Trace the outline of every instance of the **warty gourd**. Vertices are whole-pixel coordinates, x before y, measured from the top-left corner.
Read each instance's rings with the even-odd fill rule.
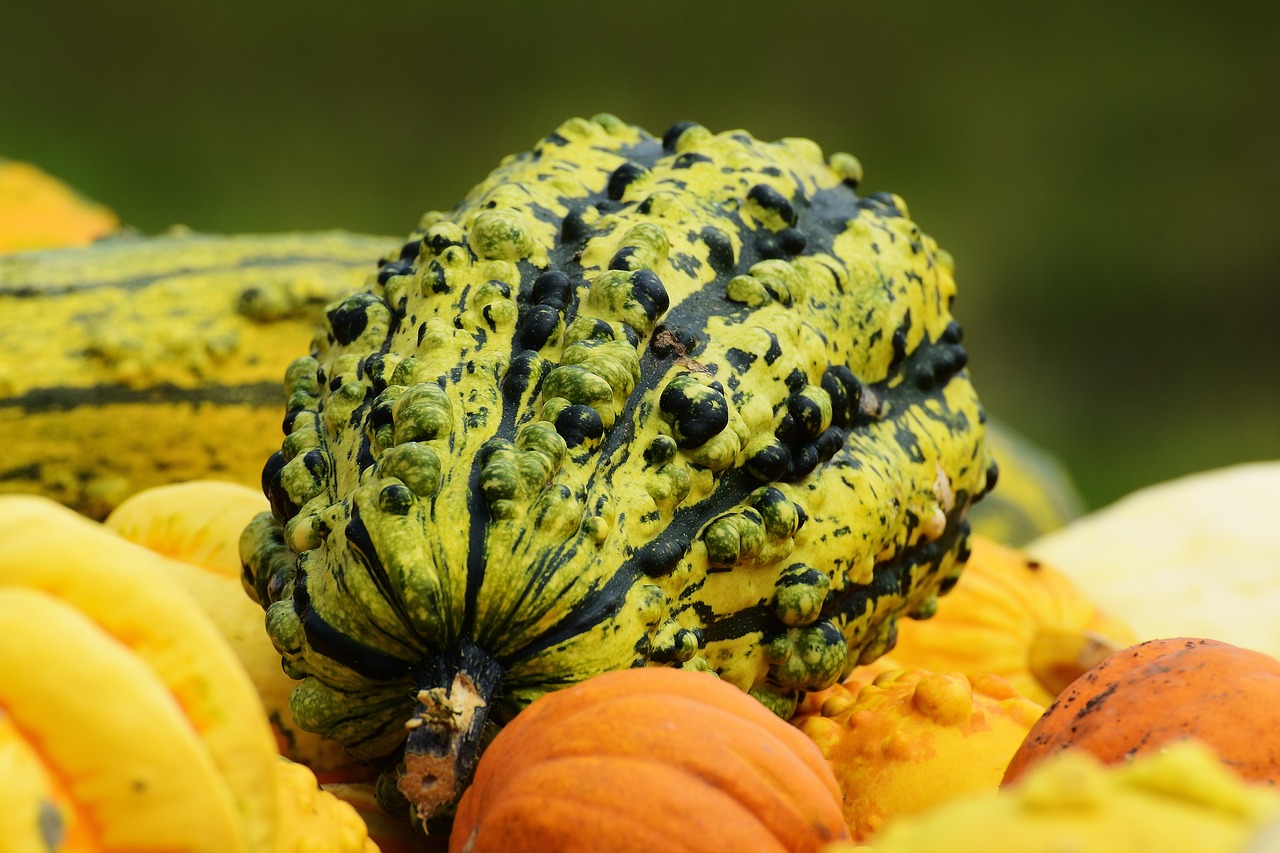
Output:
[[[256,518],[241,539],[247,586],[267,611],[268,629],[298,685],[290,705],[297,721],[384,769],[382,795],[423,819],[450,805],[465,785],[485,734],[541,695],[608,670],[658,664],[713,671],[787,718],[804,692],[824,688],[891,647],[898,615],[928,616],[962,569],[968,506],[994,482],[979,403],[968,377],[961,328],[949,312],[955,293],[951,259],[908,218],[904,201],[889,193],[856,194],[861,168],[850,154],[826,156],[808,139],[762,142],[741,131],[714,134],[695,123],[677,123],[660,140],[609,115],[568,121],[527,153],[510,157],[449,213],[428,213],[398,255],[385,258],[366,289],[330,306],[311,350],[288,368],[284,442],[264,468],[263,485],[274,511]]]

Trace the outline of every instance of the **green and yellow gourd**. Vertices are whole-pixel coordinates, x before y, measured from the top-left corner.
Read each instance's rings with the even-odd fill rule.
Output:
[[[826,687],[892,645],[898,615],[927,616],[959,573],[967,539],[966,510],[990,479],[979,403],[967,377],[960,328],[949,312],[955,292],[951,259],[910,220],[896,195],[857,196],[858,161],[797,138],[771,143],[682,122],[657,139],[610,116],[568,122],[525,154],[509,158],[449,213],[428,213],[398,255],[386,258],[367,289],[330,307],[312,351],[288,368],[287,437],[262,474],[274,512],[257,517],[241,539],[247,577],[296,687],[290,705],[297,721],[383,768],[381,795],[424,819],[453,802],[466,782],[487,727],[502,724],[539,695],[605,671],[651,664],[711,670],[787,718],[804,692]]]
[[[177,232],[155,237],[112,237],[87,247],[25,252],[0,257],[0,428],[6,449],[0,461],[0,492],[41,494],[101,519],[123,498],[152,485],[213,477],[257,485],[263,461],[279,446],[283,372],[309,340],[325,304],[361,287],[374,259],[397,241],[338,232],[224,236]]]

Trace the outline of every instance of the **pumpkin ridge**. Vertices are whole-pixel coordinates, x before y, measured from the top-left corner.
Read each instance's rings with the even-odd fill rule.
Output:
[[[658,696],[614,696],[600,699],[562,717],[559,722],[570,731],[575,729],[574,720],[581,716],[595,717],[600,714],[623,719],[669,720],[664,725],[680,726],[679,717],[670,721],[672,706],[683,708],[689,713],[713,717],[721,723],[713,729],[726,734],[701,744],[700,750],[714,749],[722,753],[718,759],[707,758],[699,751],[680,756],[677,760],[680,770],[712,787],[749,776],[774,783],[784,783],[795,778],[794,768],[788,767],[789,773],[782,771],[782,765],[799,765],[810,771],[825,768],[818,755],[807,761],[804,753],[811,749],[807,739],[793,737],[789,743],[775,727],[763,728],[757,720],[750,720],[750,726],[742,726],[743,714],[736,709],[731,712],[718,707],[707,707],[705,698],[664,693]],[[678,728],[650,742],[645,732],[637,732],[647,746],[630,746],[625,738],[616,740],[609,746],[609,756],[628,755],[641,760],[663,764],[673,760],[662,751],[665,746],[675,747],[681,740]],[[786,806],[799,814],[798,806],[817,791],[796,791],[793,784],[748,784],[743,787],[747,795],[783,790]],[[599,748],[590,740],[574,741],[570,735],[549,745],[549,753],[527,752],[525,757],[561,758],[579,754],[573,748]],[[777,752],[777,765],[758,766],[751,759],[747,746]],[[734,771],[727,768],[729,759],[741,763]],[[730,732],[742,732],[741,737]]]
[[[662,769],[651,760],[638,756],[609,756],[606,768],[604,759],[586,755],[561,757],[544,764],[523,768],[507,781],[510,786],[520,783],[536,793],[506,793],[487,815],[485,801],[476,805],[482,820],[501,822],[503,811],[515,815],[510,818],[522,834],[519,843],[527,845],[533,840],[526,835],[540,823],[555,829],[593,823],[593,818],[617,831],[608,833],[609,850],[632,851],[666,850],[714,853],[727,849],[749,849],[745,847],[726,847],[734,838],[749,839],[755,846],[770,835],[758,817],[718,787],[694,776],[692,782],[699,787],[665,802],[659,784],[648,790],[635,784],[637,775],[668,781],[665,773],[660,776],[648,771]],[[634,815],[597,801],[591,795],[595,793],[588,784],[556,785],[560,779],[573,778],[585,783],[593,779],[593,770],[601,771],[595,781],[603,783],[624,779],[630,782],[628,796],[648,801],[654,789],[659,789],[653,806],[638,808]],[[575,830],[583,834],[585,846],[557,846],[557,850],[597,851],[601,835]],[[699,833],[693,821],[704,814],[715,819]],[[480,849],[497,851],[517,848],[491,844]],[[788,849],[777,841],[772,848],[751,847],[763,851]],[[456,847],[451,837],[450,850],[472,850],[468,846]],[[698,801],[695,809],[686,809],[688,801]],[[640,833],[656,836],[653,840],[638,837]],[[554,839],[564,845],[564,838]]]

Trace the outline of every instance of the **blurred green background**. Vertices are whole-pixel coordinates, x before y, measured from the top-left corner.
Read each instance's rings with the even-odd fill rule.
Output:
[[[567,117],[609,111],[659,134],[675,120],[694,119],[716,131],[742,127],[760,137],[803,136],[859,156],[865,167],[864,191],[892,190],[907,199],[912,216],[955,256],[973,379],[990,413],[1062,458],[1093,507],[1141,486],[1197,470],[1280,454],[1280,7],[1275,4],[1135,2],[912,4],[845,2],[470,2],[170,2],[93,3],[7,3],[0,32],[0,156],[33,161],[119,211],[126,222],[148,233],[176,224],[225,232],[339,228],[382,234],[406,234],[424,210],[450,207],[506,153],[525,149]]]

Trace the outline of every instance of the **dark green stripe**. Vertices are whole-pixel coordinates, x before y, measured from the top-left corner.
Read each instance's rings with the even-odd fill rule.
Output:
[[[63,386],[36,388],[16,396],[0,398],[0,409],[18,409],[26,414],[70,411],[80,408],[91,408],[112,405],[139,405],[176,404],[248,405],[259,408],[282,409],[286,400],[283,383],[262,382],[233,385],[213,385],[185,387],[164,383],[143,388],[134,388],[104,384],[81,387]]]
[[[413,636],[420,646],[429,647],[430,643],[415,630],[412,617],[408,614],[404,598],[396,593],[376,546],[364,521],[358,505],[352,501],[350,515],[344,531],[349,550],[362,566],[377,588],[380,595],[390,606],[407,632]],[[394,642],[403,642],[398,638],[390,635],[375,624],[370,623],[369,627]]]
[[[240,241],[232,237],[197,240],[186,238],[177,241],[154,239],[119,245],[103,245],[16,255],[0,261],[0,298],[45,298],[106,288],[137,290],[165,280],[181,276],[249,272],[256,268],[273,268],[322,264],[352,270],[364,268],[375,272],[378,253],[387,249],[391,241],[372,238],[356,239],[348,252],[342,254],[292,254],[288,255],[248,254],[205,266],[179,266],[191,249],[209,245],[230,254]],[[116,279],[93,279],[108,265],[128,268],[131,256],[146,260],[147,266],[155,266],[158,258],[172,256],[176,266],[155,273]],[[40,276],[59,278],[58,283],[39,283]],[[270,240],[254,240],[255,248]],[[359,256],[367,247],[369,256]]]
[[[410,663],[364,646],[331,625],[313,609],[307,584],[308,574],[300,566],[294,580],[293,602],[294,610],[302,624],[307,643],[311,649],[346,667],[362,677],[377,682],[389,681],[406,678],[412,673]]]

